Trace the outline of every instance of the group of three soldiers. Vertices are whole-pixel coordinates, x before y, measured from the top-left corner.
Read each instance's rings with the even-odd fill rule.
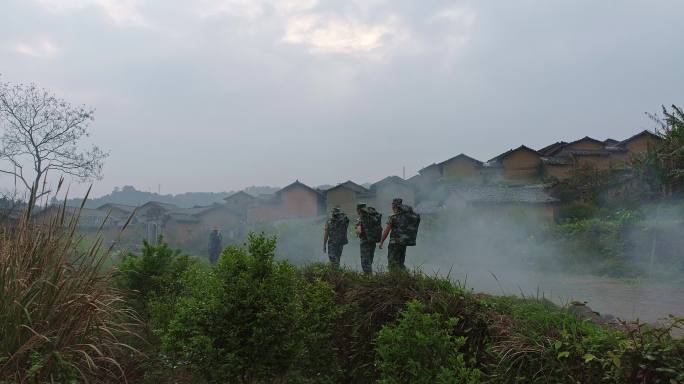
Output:
[[[420,221],[420,216],[414,213],[410,206],[403,204],[403,199],[395,198],[392,202],[392,209],[393,213],[388,219],[383,232],[381,225],[381,216],[373,207],[369,207],[362,203],[357,205],[357,211],[358,217],[354,230],[360,241],[360,253],[363,272],[371,275],[376,243],[379,243],[379,249],[383,249],[383,245],[388,236],[390,237],[388,248],[388,266],[390,270],[405,269],[406,246],[415,245],[415,239]],[[323,250],[328,256],[330,263],[335,266],[339,266],[344,245],[348,243],[347,236],[347,231],[349,220],[339,207],[334,207],[330,217],[326,222],[324,229]]]

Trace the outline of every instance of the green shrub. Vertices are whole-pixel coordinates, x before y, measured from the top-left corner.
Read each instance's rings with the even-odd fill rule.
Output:
[[[163,346],[179,364],[185,365],[211,383],[242,382],[246,383],[267,380],[301,380],[302,376],[319,378],[317,382],[335,381],[328,376],[335,371],[330,365],[334,357],[329,337],[334,317],[333,292],[327,284],[320,282],[308,284],[294,267],[286,261],[278,262],[274,260],[276,241],[263,235],[250,234],[246,247],[230,247],[225,250],[215,268],[207,272],[193,267],[184,278],[185,292],[176,305],[174,317],[162,335]]]
[[[684,341],[670,337],[671,328],[684,326],[684,319],[673,318],[669,327],[654,328],[639,324],[623,324],[620,330],[578,318],[565,309],[558,307],[547,300],[525,299],[510,297],[491,297],[486,300],[498,315],[493,318],[491,351],[495,356],[495,363],[486,369],[489,381],[499,383],[586,383],[680,383],[684,377]]]
[[[684,383],[684,339],[675,339],[670,335],[674,328],[681,330],[684,326],[684,318],[671,317],[662,328],[656,328],[643,324],[630,324],[626,332],[626,339],[616,345],[599,360],[606,371],[606,376],[611,378],[616,382],[673,383]]]
[[[447,318],[437,313],[424,313],[424,306],[418,301],[412,300],[408,304],[397,323],[383,327],[377,335],[376,344],[376,366],[380,373],[380,384],[419,383],[480,383],[480,372],[476,369],[468,368],[464,360],[464,355],[458,351],[467,343],[465,337],[456,337],[451,334],[458,322],[459,318]]]
[[[165,324],[170,314],[173,303],[181,290],[181,277],[190,266],[199,262],[186,255],[182,254],[180,250],[172,249],[160,236],[156,246],[143,239],[143,249],[140,255],[130,252],[125,255],[118,268],[118,273],[115,279],[116,286],[127,294],[127,299],[143,318],[151,320],[156,324]]]
[[[314,383],[336,382],[334,379],[340,375],[340,368],[337,361],[333,341],[336,330],[336,321],[342,311],[335,303],[335,293],[331,285],[321,280],[316,280],[306,285],[304,292],[303,303],[304,316],[301,321],[302,347],[302,355],[296,365],[302,376],[312,379]]]
[[[559,214],[560,219],[565,220],[577,220],[588,219],[595,216],[598,212],[598,208],[594,205],[589,203],[581,202],[573,202],[564,206],[560,209]]]

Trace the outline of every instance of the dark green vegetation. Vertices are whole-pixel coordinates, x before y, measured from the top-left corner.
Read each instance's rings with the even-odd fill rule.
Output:
[[[168,250],[165,245],[150,247],[140,256],[127,258],[120,271],[121,276],[138,276],[138,279],[122,278],[121,282],[138,281],[136,287],[150,290],[132,292],[130,297],[138,303],[146,297],[149,303],[139,306],[154,336],[146,347],[148,362],[129,369],[130,380],[135,382],[242,383],[585,383],[681,383],[684,379],[684,341],[671,339],[667,331],[634,324],[610,327],[578,319],[568,311],[542,299],[477,295],[446,280],[418,273],[383,273],[370,277],[351,271],[315,264],[301,269],[274,259],[276,241],[263,235],[251,235],[245,247],[228,247],[215,267],[186,261],[184,256]],[[144,267],[153,264],[166,266],[158,269]],[[185,266],[181,274],[175,266]],[[682,320],[673,319],[674,325],[681,324]]]
[[[651,278],[656,280],[679,281],[684,271],[684,260],[681,256],[681,251],[684,247],[684,239],[681,235],[684,215],[684,203],[654,203],[635,208],[601,209],[591,205],[584,206],[579,204],[572,206],[577,217],[569,218],[551,227],[544,240],[558,249],[558,253],[539,259],[539,266],[545,269],[558,269],[580,273],[588,273],[618,277],[641,278]]]
[[[684,111],[679,107],[672,105],[670,109],[662,106],[662,116],[648,114],[658,124],[658,134],[663,140],[662,144],[656,148],[652,148],[642,157],[635,159],[634,163],[640,175],[641,179],[647,182],[653,194],[665,194],[682,195],[684,191]]]

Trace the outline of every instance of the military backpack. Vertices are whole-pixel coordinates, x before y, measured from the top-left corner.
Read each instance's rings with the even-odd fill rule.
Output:
[[[349,223],[347,216],[342,213],[332,216],[328,221],[328,230],[329,242],[336,244],[348,244],[347,232]]]
[[[402,205],[400,212],[395,215],[396,226],[393,230],[397,243],[406,246],[415,246],[419,226],[421,218],[419,214],[415,213],[411,207],[407,205]]]
[[[365,237],[365,241],[376,243],[380,242],[382,234],[382,216],[375,208],[371,207],[367,207],[364,212],[361,216],[361,224],[362,224]]]

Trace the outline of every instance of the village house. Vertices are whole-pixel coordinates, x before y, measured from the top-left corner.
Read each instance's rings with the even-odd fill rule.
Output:
[[[287,219],[307,219],[316,218],[325,215],[325,203],[323,194],[319,191],[308,186],[302,183],[297,180],[293,183],[277,191],[274,196],[267,199],[259,200],[257,204],[248,208],[247,218],[249,222],[272,221]]]
[[[645,130],[624,140],[613,146],[613,147],[622,149],[624,151],[613,156],[623,163],[630,161],[630,156],[648,151],[648,150],[656,147],[662,140],[659,136],[649,131]]]
[[[570,177],[572,170],[578,167],[590,167],[601,170],[614,169],[623,169],[627,167],[631,156],[645,151],[657,143],[661,139],[656,135],[647,131],[643,131],[621,142],[611,139],[600,141],[590,137],[585,137],[572,142],[557,142],[537,151],[542,155],[542,162],[544,166],[544,176],[562,180]]]
[[[418,173],[424,180],[434,182],[439,180],[442,176],[441,168],[438,163],[434,163],[419,170]]]
[[[507,186],[484,185],[480,186],[462,186],[452,187],[448,196],[443,205],[444,209],[454,211],[472,209],[481,214],[502,215],[512,213],[521,212],[531,218],[549,222],[556,220],[558,199],[551,196],[546,192],[543,186]]]
[[[247,228],[245,218],[241,213],[226,205],[220,204],[182,209],[170,212],[163,228],[165,238],[171,245],[199,252],[203,252],[207,247],[211,230],[217,230],[222,234],[224,245],[243,242],[246,237]]]
[[[356,205],[361,202],[367,203],[372,197],[368,189],[360,185],[349,180],[345,182],[341,183],[334,187],[330,188],[325,191],[326,211],[328,213],[335,207],[339,207],[346,214],[351,217],[355,217],[357,215],[356,210]]]
[[[238,213],[240,216],[246,220],[249,208],[255,206],[258,202],[258,198],[247,193],[243,191],[239,191],[223,199],[224,201],[224,205],[229,208],[234,212]]]
[[[415,187],[407,181],[397,176],[389,176],[371,185],[370,190],[372,197],[369,202],[369,203],[385,216],[385,217],[392,214],[391,205],[393,198],[402,198],[404,203],[415,207],[416,197]]]
[[[646,151],[652,148],[662,142],[662,138],[655,134],[647,130],[643,130],[645,131],[640,132],[629,138],[624,140],[616,145],[616,146],[624,148],[630,153],[641,153]]]
[[[128,205],[112,203],[107,203],[95,208],[99,211],[105,212],[118,219],[123,220],[128,220],[137,208],[138,207]],[[137,220],[134,215],[130,222],[133,224],[137,222]]]
[[[486,182],[492,182],[505,181],[519,183],[531,183],[539,181],[542,175],[542,158],[540,153],[528,147],[522,145],[519,147],[505,152],[495,157],[488,161],[483,169],[484,175]]]
[[[449,183],[459,182],[478,183],[482,181],[482,175],[481,170],[484,163],[462,153],[442,162],[430,165],[418,171],[422,181],[429,183],[439,181]],[[418,182],[418,179],[413,180]]]
[[[481,171],[483,164],[482,162],[462,153],[440,163],[442,178],[447,183],[459,182],[474,183],[480,183],[482,180],[482,175]]]
[[[626,150],[618,146],[607,146],[605,141],[601,141],[587,136],[572,142],[566,143],[547,154],[547,156],[552,156],[556,158],[563,158],[570,161],[573,167],[582,167],[589,166],[601,170],[624,166],[624,162],[617,161],[618,155]]]
[[[100,210],[93,209],[67,206],[65,209],[62,205],[51,205],[33,214],[33,219],[36,223],[47,224],[59,217],[56,216],[61,214],[63,209],[64,217],[64,225],[69,225],[71,221],[77,219],[77,229],[88,232],[96,232],[101,229],[103,230],[114,229],[120,229],[123,225],[126,219],[118,218]]]
[[[564,180],[571,177],[574,166],[572,159],[567,157],[542,157],[543,171],[543,176],[546,178],[550,178],[560,180]]]
[[[154,201],[150,201],[137,208],[135,216],[137,225],[133,228],[138,231],[145,234],[144,237],[152,244],[156,244],[157,238],[164,233],[164,228],[167,221],[169,220],[171,212],[175,212],[181,210],[181,208],[173,204],[163,203]]]

